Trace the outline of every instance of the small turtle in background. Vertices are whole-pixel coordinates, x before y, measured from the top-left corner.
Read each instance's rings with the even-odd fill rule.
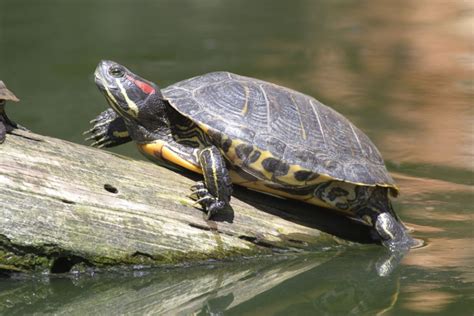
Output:
[[[398,189],[390,175],[378,150],[366,135],[340,114],[311,97],[296,91],[264,81],[227,72],[209,73],[179,82],[163,89],[133,73],[123,66],[111,61],[101,61],[95,72],[95,82],[111,107],[92,121],[94,127],[89,131],[96,147],[112,147],[132,140],[137,143],[140,151],[152,160],[169,167],[186,169],[203,175],[203,180],[192,187],[192,197],[207,211],[209,219],[229,205],[234,183],[254,190],[329,208],[359,219],[372,227],[373,238],[381,243],[393,252],[406,252],[414,243],[392,207],[389,196],[397,196]]]
[[[17,102],[20,100],[9,90],[8,90],[3,81],[0,80],[0,144],[3,143],[6,137],[6,133],[10,132],[14,129],[19,127],[17,124],[9,119],[5,111],[6,100]]]

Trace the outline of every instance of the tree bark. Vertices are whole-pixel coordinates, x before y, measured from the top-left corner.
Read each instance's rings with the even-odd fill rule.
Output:
[[[331,233],[349,230],[359,236],[361,230],[347,229],[345,220],[330,213],[318,210],[306,204],[289,201],[237,188],[229,209],[214,220],[206,220],[205,214],[186,196],[190,193],[189,188],[194,182],[191,175],[185,176],[158,166],[150,162],[133,160],[113,153],[23,131],[15,130],[0,147],[0,271],[40,271],[66,272],[78,264],[92,266],[173,264],[211,259],[221,259],[230,257],[263,255],[279,252],[321,248],[342,241],[318,230],[322,228]]]

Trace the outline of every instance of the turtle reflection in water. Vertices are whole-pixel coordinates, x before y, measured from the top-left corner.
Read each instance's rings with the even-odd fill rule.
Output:
[[[16,123],[10,120],[7,115],[5,108],[7,100],[17,102],[20,100],[9,90],[8,90],[4,83],[0,79],[0,144],[4,142],[6,137],[6,133],[10,132],[14,129],[20,127]]]
[[[337,210],[362,220],[373,228],[373,237],[392,251],[406,251],[414,243],[391,206],[389,195],[396,196],[398,192],[393,180],[387,171],[380,153],[367,136],[340,114],[307,95],[267,82],[226,72],[213,72],[182,81],[161,89],[155,84],[138,76],[123,66],[111,61],[101,61],[95,72],[95,82],[111,107],[91,122],[95,125],[88,132],[95,141],[94,147],[111,147],[131,140],[135,141],[143,154],[162,164],[187,169],[203,175],[203,180],[192,187],[192,196],[207,211],[209,219],[229,204],[233,184]]]

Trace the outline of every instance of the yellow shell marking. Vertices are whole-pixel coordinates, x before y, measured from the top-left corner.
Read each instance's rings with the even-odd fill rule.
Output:
[[[276,177],[276,179],[283,183],[291,185],[300,186],[304,186],[311,185],[328,181],[333,180],[331,177],[321,174],[314,179],[307,181],[308,180],[298,181],[295,177],[295,173],[298,171],[311,171],[298,165],[289,165],[289,169],[287,174]],[[266,170],[263,166],[263,160],[270,158],[274,158],[276,159],[270,151],[266,151],[260,150],[254,146],[254,150],[250,155],[257,150],[260,154],[259,158],[255,161],[247,166],[248,169],[254,170],[260,173],[268,180],[273,180],[273,172]],[[235,151],[237,146],[246,143],[237,139],[232,141],[232,145],[228,148],[230,149],[225,154],[229,160],[237,164],[242,163],[242,160],[238,158]]]
[[[311,172],[310,170],[300,167],[302,166],[296,165],[290,165],[289,168],[288,173],[284,175],[277,177],[278,180],[284,183],[286,183],[290,185],[301,186],[305,186],[312,185],[332,180],[333,179],[325,175],[319,174],[316,178],[308,180],[305,180],[301,181],[296,179],[295,176],[296,172],[301,171],[306,171]]]

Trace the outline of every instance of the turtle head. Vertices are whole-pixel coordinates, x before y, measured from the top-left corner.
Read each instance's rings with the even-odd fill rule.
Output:
[[[164,105],[163,97],[159,88],[157,85],[135,74],[125,67],[113,61],[103,60],[98,65],[95,71],[95,80],[96,84],[107,100],[111,108],[124,118],[125,122],[143,125],[145,128],[149,128],[147,122],[157,120],[159,112],[163,112]]]

